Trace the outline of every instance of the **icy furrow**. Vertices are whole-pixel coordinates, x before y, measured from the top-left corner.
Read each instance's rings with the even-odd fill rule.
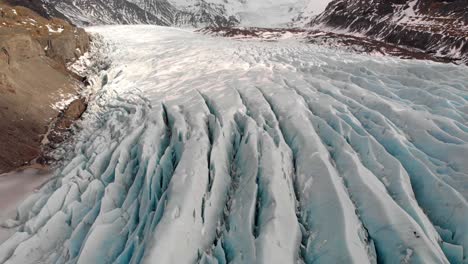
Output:
[[[296,199],[293,184],[293,168],[290,150],[284,142],[278,123],[270,109],[264,102],[258,90],[254,88],[249,88],[238,92],[249,116],[256,123],[258,128],[261,132],[260,169],[258,177],[258,181],[259,191],[261,195],[257,201],[257,208],[262,209],[259,216],[256,224],[258,233],[256,242],[259,249],[258,256],[259,261],[265,263],[288,263],[295,262],[302,256],[298,255],[301,236],[300,226],[296,214]],[[288,230],[281,228],[283,226],[289,226]],[[271,252],[277,252],[277,254],[271,254]]]
[[[309,107],[314,114],[324,120],[334,131],[340,135],[358,156],[360,162],[376,176],[384,185],[387,191],[398,204],[419,223],[433,243],[437,243],[440,239],[440,237],[424,213],[420,208],[415,199],[410,180],[408,175],[396,158],[387,153],[382,145],[371,135],[364,129],[360,123],[347,108],[347,106],[327,95],[320,94],[307,83],[301,80],[296,80],[295,82],[286,84],[297,91],[297,93],[304,97]],[[313,103],[318,100],[328,103],[323,105]]]
[[[0,263],[205,263],[468,263],[468,162],[468,67],[348,54],[287,40],[274,43],[240,41],[202,36],[186,30],[146,26],[121,26],[91,28],[104,36],[110,64],[92,66],[95,75],[91,80],[98,92],[74,140],[62,150],[69,157],[57,168],[56,177],[20,205],[16,219],[7,223],[18,231],[0,246]]]
[[[354,263],[370,263],[375,259],[375,252],[372,244],[368,244],[366,231],[355,213],[355,208],[334,166],[329,160],[328,153],[310,123],[307,122],[307,111],[301,101],[287,98],[294,95],[280,88],[282,93],[276,101],[268,95],[263,95],[275,115],[278,119],[287,143],[293,153],[295,168],[295,183],[299,201],[301,222],[305,223],[306,235],[303,239],[303,243],[306,248],[303,256],[306,263],[310,263],[319,260],[325,263],[347,260]],[[287,105],[292,103],[296,105]]]
[[[358,210],[368,231],[376,246],[378,262],[389,262],[399,258],[401,263],[410,251],[412,263],[423,263],[434,262],[439,263],[448,262],[435,241],[430,241],[425,235],[421,235],[420,227],[414,223],[412,218],[405,215],[395,203],[390,197],[381,181],[377,181],[375,175],[364,166],[358,155],[336,129],[335,125],[326,119],[318,118],[311,109],[311,120],[315,128],[325,144],[329,146],[332,157],[341,175],[344,179],[351,196],[355,198]],[[311,99],[298,90],[296,90],[304,99],[306,102]],[[406,251],[402,250],[399,257],[394,253],[402,248],[406,248]],[[412,230],[414,238],[407,234],[408,230]],[[380,219],[379,216],[385,216]]]
[[[468,209],[466,200],[463,196],[466,192],[466,184],[461,186],[455,186],[461,189],[459,193],[451,186],[443,182],[444,178],[439,176],[439,170],[431,170],[427,164],[435,162],[418,148],[404,143],[409,135],[405,133],[398,133],[398,128],[392,129],[386,124],[391,121],[386,118],[382,112],[372,110],[358,103],[352,99],[347,98],[332,92],[326,92],[326,93],[342,99],[342,101],[347,102],[351,110],[361,123],[365,129],[381,142],[388,152],[398,158],[407,171],[411,178],[414,191],[419,202],[428,214],[432,222],[445,229],[448,229],[453,234],[450,240],[466,247],[466,240],[468,237],[465,233],[467,229],[465,220],[468,215]],[[445,150],[440,153],[446,153],[444,157],[440,156],[450,162],[447,156],[461,162],[466,155],[467,151],[459,152],[461,156],[451,157],[455,152]],[[443,146],[448,148],[455,147],[447,144]],[[415,125],[419,122],[415,120],[410,123]],[[418,157],[414,153],[424,153]],[[412,137],[419,137],[424,135],[415,135]],[[466,144],[461,147],[467,148]],[[433,142],[437,144],[440,142]]]

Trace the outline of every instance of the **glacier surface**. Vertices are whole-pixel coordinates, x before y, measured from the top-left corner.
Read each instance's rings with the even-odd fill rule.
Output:
[[[113,26],[89,28],[93,32],[100,33],[108,44],[106,51],[111,64],[96,74],[94,84],[99,89],[70,150],[71,158],[58,169],[56,178],[24,201],[18,209],[16,233],[0,246],[0,263],[218,263],[468,263],[468,68],[463,66],[352,54],[290,40],[276,42],[238,41],[201,35],[188,30],[149,26]]]

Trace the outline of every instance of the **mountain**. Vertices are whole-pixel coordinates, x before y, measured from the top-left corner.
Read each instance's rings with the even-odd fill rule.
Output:
[[[84,26],[110,24],[151,24],[168,26],[171,25],[185,25],[200,26],[205,25],[230,26],[239,22],[226,15],[223,9],[200,0],[199,8],[190,12],[177,8],[172,4],[165,0],[98,0],[94,1],[82,0],[41,0],[37,1],[29,0],[5,0],[11,5],[25,6],[48,18],[55,17],[62,18],[76,25]]]
[[[98,0],[94,1],[82,0],[43,0],[44,5],[50,15],[54,16],[65,17],[75,24],[80,25],[116,24],[137,24],[142,23],[164,25],[168,25],[170,24],[164,15],[157,16],[142,9],[134,3],[132,3],[126,0]]]
[[[183,27],[187,26],[200,27],[208,26],[221,27],[244,26],[265,27],[306,26],[321,30],[368,37],[372,39],[428,53],[435,57],[446,58],[451,61],[455,60],[468,63],[468,0],[452,0],[448,1],[434,0],[332,0],[315,1],[299,0],[178,0],[98,0],[94,1],[82,0],[8,0],[9,2],[29,7],[44,15],[63,18],[78,25],[127,24],[150,24]]]
[[[415,48],[442,57],[446,57],[468,62],[468,0],[452,0],[448,1],[434,0],[334,0],[329,4],[324,12],[310,21],[308,25],[317,28],[327,28],[327,30],[361,34],[390,43]]]
[[[237,25],[270,27],[288,25],[292,22],[307,21],[314,15],[319,14],[330,0],[319,1],[319,3],[305,0],[281,0],[277,1],[269,0],[254,1],[250,0],[97,0],[93,1],[83,0],[7,0],[10,4],[26,6],[47,17],[53,16],[65,19],[77,25],[85,26],[90,25],[115,24],[148,24],[178,26],[187,26],[200,27],[207,26],[228,27]]]

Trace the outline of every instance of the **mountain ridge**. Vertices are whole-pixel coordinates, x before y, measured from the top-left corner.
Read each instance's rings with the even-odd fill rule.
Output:
[[[210,26],[227,27],[240,25],[245,26],[259,26],[270,27],[287,26],[293,23],[302,23],[306,21],[312,16],[317,14],[324,9],[324,3],[331,0],[326,0],[319,5],[302,0],[283,0],[274,2],[267,0],[260,1],[228,0],[99,0],[91,2],[84,0],[41,0],[37,1],[27,0],[6,0],[12,5],[19,5],[27,7],[46,17],[56,17],[64,19],[79,26],[101,25],[108,24],[150,24],[167,26],[198,27]]]
[[[422,50],[428,53],[459,60],[464,63],[468,63],[468,0],[441,1],[437,0],[365,0],[334,0],[328,6],[325,11],[308,23],[308,27],[325,28],[331,31],[345,32],[351,34],[361,34],[371,38],[381,40],[390,43]]]

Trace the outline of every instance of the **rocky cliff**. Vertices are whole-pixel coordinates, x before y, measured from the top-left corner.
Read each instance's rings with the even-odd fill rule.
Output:
[[[330,3],[325,11],[308,24],[313,27],[330,29],[336,31],[351,33],[359,33],[372,38],[399,45],[421,50],[439,57],[443,57],[457,60],[468,64],[468,0],[452,0],[448,1],[434,0],[335,0]]]
[[[41,142],[48,129],[49,123],[56,118],[68,101],[73,101],[82,85],[78,79],[66,69],[66,63],[74,60],[88,49],[90,39],[85,31],[74,27],[61,19],[47,19],[27,8],[21,7],[12,7],[0,2],[0,132],[0,173],[24,165],[41,154]]]

